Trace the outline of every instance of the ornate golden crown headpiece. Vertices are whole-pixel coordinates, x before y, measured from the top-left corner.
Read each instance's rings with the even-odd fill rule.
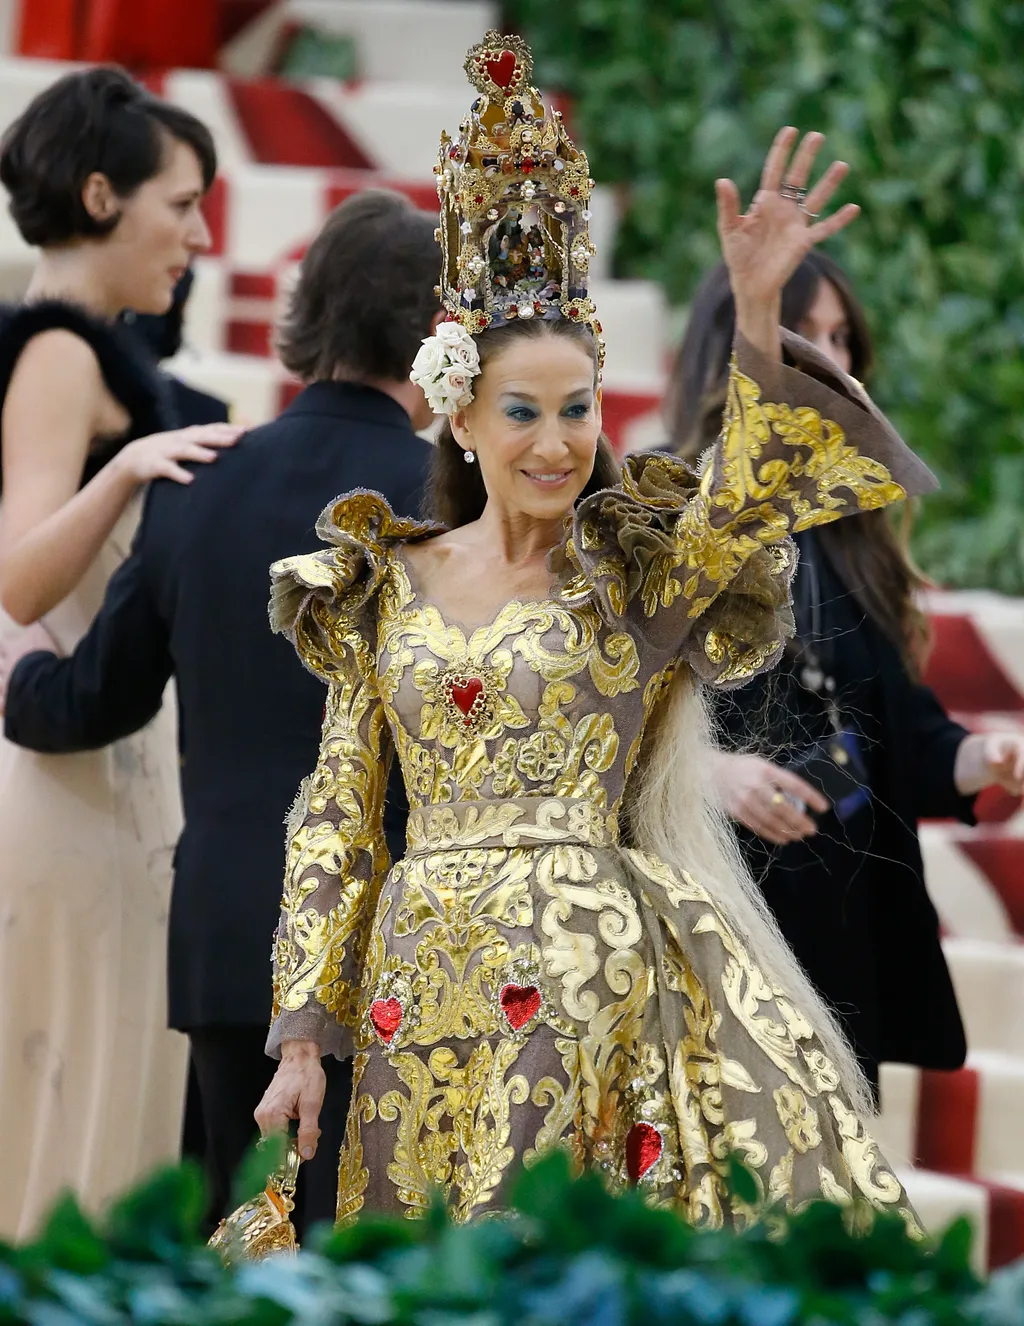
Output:
[[[589,236],[589,202],[594,185],[586,157],[568,138],[560,113],[547,110],[538,91],[529,84],[533,57],[522,39],[491,31],[468,53],[464,68],[478,93],[456,141],[442,133],[439,165],[435,169],[442,216],[438,237],[444,255],[439,293],[448,314],[472,335],[515,319],[560,317],[592,325],[601,346],[601,328],[588,292],[587,274],[594,251]]]

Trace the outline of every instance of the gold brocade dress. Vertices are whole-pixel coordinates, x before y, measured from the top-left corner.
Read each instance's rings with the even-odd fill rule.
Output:
[[[620,804],[646,728],[675,669],[689,666],[705,683],[736,684],[775,662],[792,624],[788,600],[795,553],[786,535],[853,510],[874,509],[930,486],[930,477],[855,386],[794,340],[808,374],[769,361],[740,341],[721,440],[698,479],[675,459],[655,454],[629,458],[620,487],[579,502],[550,599],[509,602],[490,623],[466,629],[423,599],[409,578],[401,547],[435,529],[396,518],[377,494],[352,493],[324,512],[319,530],[331,548],[275,565],[273,615],[311,669],[330,683],[320,759],[293,812],[282,916],[275,948],[275,1019],[268,1048],[306,1036],[340,1057],[355,1053],[354,1095],[339,1171],[338,1219],[369,1209],[417,1215],[440,1186],[459,1220],[502,1207],[514,1167],[559,1144],[621,1186],[635,1182],[701,1225],[743,1223],[751,1213],[723,1182],[729,1152],[741,1153],[769,1201],[860,1197],[913,1219],[904,1191],[841,1090],[837,1074],[804,1014],[766,980],[701,883],[618,841]],[[391,752],[398,753],[411,805],[406,857],[389,868],[381,826],[382,799]]]

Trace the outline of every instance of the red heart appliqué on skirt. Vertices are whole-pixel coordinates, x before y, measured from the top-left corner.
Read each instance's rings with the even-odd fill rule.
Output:
[[[518,1032],[538,1011],[541,1005],[541,994],[536,985],[525,986],[509,983],[502,987],[499,998],[501,1007],[510,1026]]]
[[[400,1001],[393,997],[375,1000],[371,1005],[369,1013],[371,1023],[381,1040],[386,1044],[390,1044],[399,1028],[403,1019],[403,1010]]]
[[[625,1150],[627,1171],[631,1181],[636,1184],[659,1159],[664,1149],[664,1141],[660,1132],[649,1123],[640,1122],[633,1125],[626,1139]]]

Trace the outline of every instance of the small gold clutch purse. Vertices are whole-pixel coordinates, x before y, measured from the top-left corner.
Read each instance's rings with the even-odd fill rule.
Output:
[[[299,1158],[297,1142],[291,1138],[284,1162],[270,1177],[263,1192],[240,1207],[221,1222],[209,1241],[209,1246],[216,1250],[227,1265],[243,1261],[257,1261],[276,1253],[296,1254],[299,1246],[295,1229],[289,1216],[293,1209]]]

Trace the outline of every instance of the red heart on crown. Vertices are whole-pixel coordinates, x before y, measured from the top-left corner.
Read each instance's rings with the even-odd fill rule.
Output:
[[[472,677],[462,681],[451,680],[450,685],[450,693],[453,702],[465,717],[467,724],[470,720],[471,714],[476,700],[483,692],[483,682],[478,678]]]
[[[485,58],[484,65],[488,75],[496,86],[506,89],[513,83],[517,70],[517,60],[515,55],[512,51],[506,49],[496,55]]]
[[[370,1020],[380,1039],[386,1044],[390,1044],[399,1028],[403,1019],[403,1010],[400,1002],[397,998],[391,997],[387,999],[377,999],[371,1005],[369,1013]]]
[[[525,986],[509,983],[502,987],[499,997],[499,1001],[506,1018],[513,1030],[519,1031],[538,1011],[541,1004],[541,994],[536,985]]]
[[[631,1181],[636,1184],[659,1159],[664,1147],[664,1141],[660,1132],[653,1126],[645,1122],[640,1122],[633,1125],[626,1139],[625,1150],[627,1171]]]

